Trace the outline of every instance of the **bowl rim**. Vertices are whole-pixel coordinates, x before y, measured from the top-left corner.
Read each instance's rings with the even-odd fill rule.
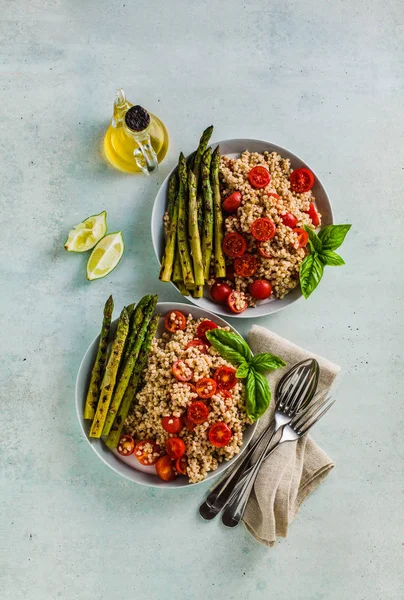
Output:
[[[79,385],[80,375],[87,357],[93,346],[99,338],[99,334],[93,338],[88,346],[80,362],[76,377],[75,388],[75,405],[77,418],[80,426],[81,431],[88,444],[99,459],[109,468],[122,477],[136,484],[163,490],[181,489],[185,490],[190,489],[197,485],[204,483],[224,473],[230,467],[236,463],[248,446],[256,431],[258,420],[249,425],[251,431],[251,435],[249,441],[241,447],[239,453],[235,455],[228,461],[224,461],[220,464],[225,467],[217,473],[218,469],[208,472],[206,477],[202,480],[194,483],[187,483],[179,486],[169,485],[156,485],[148,481],[134,479],[108,462],[98,450],[96,444],[91,442],[84,427],[84,419],[82,415],[82,399],[80,395]],[[158,302],[155,309],[156,313],[160,308],[163,313],[164,307],[176,305],[179,310],[192,310],[192,304],[172,302]],[[202,311],[209,316],[220,319],[233,331],[239,335],[241,335],[232,325],[228,323],[221,317],[201,307],[197,306],[198,310]],[[127,465],[133,472],[143,472],[138,470]],[[112,324],[117,322],[118,318],[113,320]],[[102,440],[97,438],[95,441],[100,441],[102,444]],[[122,462],[123,465],[127,464]]]
[[[301,157],[286,148],[269,141],[256,138],[230,138],[209,144],[214,150],[217,146],[228,144],[235,144],[241,142],[256,144],[265,144],[273,147],[275,152],[281,153],[286,152],[291,160],[297,160],[307,166],[315,176],[316,180],[323,190],[327,202],[328,202],[330,221],[332,225],[335,222],[332,204],[328,193],[321,179],[313,168]],[[211,310],[212,314],[226,318],[245,319],[266,317],[276,313],[301,300],[304,297],[300,289],[300,294],[288,303],[276,307],[277,301],[269,303],[268,306],[275,303],[275,307],[268,312],[258,315],[250,312],[249,308],[241,314],[230,314],[221,310],[221,305],[217,304],[218,312]],[[154,224],[156,220],[157,200],[162,188],[166,185],[170,177],[177,169],[176,163],[163,180],[158,189],[154,199],[150,222],[151,236],[154,252],[160,267],[161,265],[161,258],[158,251],[158,240],[154,233]],[[181,298],[198,307],[208,311],[198,303],[199,299],[195,299],[191,296]],[[174,283],[170,281],[170,283],[179,294],[180,292]],[[186,156],[187,160],[192,153]]]

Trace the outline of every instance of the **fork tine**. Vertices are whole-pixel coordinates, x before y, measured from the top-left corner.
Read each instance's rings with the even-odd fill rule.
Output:
[[[294,416],[292,421],[294,426],[300,428],[303,422],[307,422],[307,420],[313,416],[319,409],[320,411],[322,407],[331,397],[325,397],[324,392],[318,392],[314,397],[311,403],[306,406],[303,410],[301,410]]]
[[[300,425],[299,430],[300,435],[304,435],[308,430],[324,416],[335,402],[336,400],[329,402],[327,406],[325,406],[326,402],[330,400],[330,396],[325,402],[321,404],[321,405],[315,414],[311,415],[305,422]],[[323,409],[320,413],[319,411],[323,408]]]
[[[294,398],[295,394],[300,392],[300,390],[306,379],[310,374],[310,370],[305,367],[301,367],[296,373],[296,379],[294,383],[290,386],[286,395],[284,398],[283,405],[285,410],[288,410],[293,398]]]

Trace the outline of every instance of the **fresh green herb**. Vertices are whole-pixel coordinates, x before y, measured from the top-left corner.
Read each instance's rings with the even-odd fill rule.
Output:
[[[274,370],[282,367],[287,364],[280,358],[276,356],[269,353],[261,353],[254,356],[251,362],[251,366],[258,372],[265,372],[270,370]]]
[[[320,259],[318,254],[314,252],[305,257],[300,268],[300,283],[303,295],[307,299],[318,285],[323,275],[324,266]]]
[[[342,225],[331,225],[327,226],[320,231],[317,237],[319,238],[322,244],[322,250],[335,250],[342,245],[347,234],[351,227],[351,224],[344,224]]]
[[[322,261],[324,265],[333,266],[341,266],[345,264],[345,261],[338,254],[331,250],[323,250],[319,256],[320,260]]]
[[[230,332],[216,328],[218,329],[213,329],[206,332],[206,336],[208,340],[219,353],[222,357],[236,365],[240,365],[244,362],[249,362],[252,358],[252,353],[246,341],[240,336],[232,332]]]
[[[239,379],[243,379],[247,377],[249,370],[249,365],[246,361],[242,363],[241,363],[238,368],[236,372],[236,377]]]

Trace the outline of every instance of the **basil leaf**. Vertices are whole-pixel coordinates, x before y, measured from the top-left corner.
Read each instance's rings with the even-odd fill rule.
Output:
[[[223,330],[216,328],[218,329],[213,329],[206,332],[206,336],[209,341],[222,357],[237,365],[241,364],[245,361],[249,362],[252,357],[252,353],[246,341],[240,336],[234,333]]]
[[[351,227],[351,224],[345,224],[343,225],[331,225],[327,226],[319,232],[318,236],[322,243],[322,250],[335,250],[340,247],[344,240],[347,234]]]
[[[243,379],[247,377],[249,369],[249,365],[245,360],[244,362],[240,364],[236,372],[236,377],[239,379]]]
[[[319,256],[320,259],[324,265],[335,266],[341,266],[345,264],[345,261],[338,254],[331,250],[325,250],[320,253]]]
[[[247,379],[246,386],[246,412],[248,417],[253,421],[255,421],[265,413],[270,403],[271,397],[271,392],[267,381],[264,376],[254,370],[254,368],[250,368]]]
[[[305,257],[305,258],[301,264],[300,271],[300,283],[303,295],[307,299],[318,285],[323,275],[324,267],[316,252],[315,252]]]
[[[246,385],[246,413],[249,418],[254,421],[256,419],[254,418],[256,407],[255,394],[256,390],[255,375],[255,371],[252,369],[250,369],[247,376]]]
[[[254,356],[251,362],[251,366],[259,372],[263,372],[280,368],[287,364],[279,357],[268,353],[261,353]]]
[[[306,225],[304,225],[304,229],[309,235],[309,242],[310,248],[314,253],[314,251],[321,252],[322,246],[322,244],[321,240],[318,236],[313,229]]]

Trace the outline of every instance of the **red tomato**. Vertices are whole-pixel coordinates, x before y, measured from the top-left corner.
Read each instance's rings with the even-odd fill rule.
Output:
[[[252,168],[248,175],[248,179],[250,183],[254,188],[259,189],[266,187],[270,183],[271,177],[268,169],[262,166],[257,166]]]
[[[191,431],[192,431],[196,428],[196,424],[192,423],[188,418],[187,416],[184,416],[184,421],[187,428]]]
[[[226,446],[229,442],[232,436],[232,431],[225,422],[217,422],[210,427],[208,434],[209,439],[210,443],[216,447],[222,447]]]
[[[204,423],[207,419],[209,414],[209,410],[205,403],[201,401],[193,401],[189,407],[187,413],[187,417],[190,422],[198,425]]]
[[[184,420],[180,417],[176,417],[173,415],[168,415],[170,416],[163,417],[161,421],[164,430],[169,433],[178,433],[182,430],[184,426]]]
[[[225,303],[229,294],[230,294],[232,290],[227,284],[219,282],[215,282],[212,286],[210,290],[210,294],[213,300],[218,303]]]
[[[277,194],[272,192],[268,192],[267,195],[269,197],[274,197],[276,199],[280,199],[280,196]]]
[[[210,378],[202,378],[197,381],[196,386],[197,393],[200,398],[205,399],[211,398],[215,394],[217,386],[216,381]]]
[[[231,265],[227,265],[226,268],[226,279],[232,282],[234,282],[235,281],[234,270],[233,266]]]
[[[248,303],[243,292],[234,291],[228,296],[227,303],[230,309],[233,312],[238,314],[244,312],[248,307]]]
[[[178,473],[182,475],[186,475],[187,473],[187,468],[188,462],[186,457],[182,456],[181,458],[176,459],[175,464],[175,469]]]
[[[222,206],[222,210],[228,213],[236,213],[241,204],[242,196],[240,192],[236,191],[231,194],[223,201]]]
[[[220,394],[226,399],[230,399],[232,398],[232,394],[227,390],[224,389],[220,390]]]
[[[172,481],[176,478],[176,474],[173,465],[172,461],[168,455],[165,455],[158,459],[156,466],[156,471],[158,476],[163,480],[168,482]]]
[[[247,243],[244,237],[240,234],[236,232],[232,232],[226,234],[223,241],[223,250],[224,254],[230,258],[235,258],[243,255],[247,248]]]
[[[275,223],[268,218],[264,217],[265,218],[259,218],[254,221],[251,226],[251,233],[256,240],[260,241],[267,241],[271,239],[275,236],[276,232],[276,227]]]
[[[131,455],[134,451],[135,446],[135,442],[132,436],[128,435],[122,435],[119,441],[117,448],[118,453],[123,456],[127,456]]]
[[[197,337],[206,343],[209,343],[206,337],[206,332],[213,329],[218,328],[217,324],[210,320],[204,320],[198,325],[197,330]]]
[[[290,213],[286,213],[280,216],[284,225],[291,228],[292,229],[296,227],[298,222],[298,220],[295,216]]]
[[[165,318],[165,326],[167,330],[173,333],[179,330],[184,330],[186,327],[186,318],[182,312],[175,310],[168,313]]]
[[[237,384],[236,371],[234,368],[227,366],[223,366],[216,369],[214,375],[214,379],[217,384],[219,390],[230,390]]]
[[[315,207],[313,203],[311,202],[310,201],[309,210],[310,211],[305,211],[309,216],[314,226],[317,227],[320,225],[320,219]]]
[[[290,182],[291,190],[296,193],[302,193],[307,192],[313,187],[315,179],[313,173],[309,169],[305,168],[299,168],[291,173],[290,178]]]
[[[194,339],[187,343],[186,348],[187,349],[191,347],[193,347],[198,348],[201,354],[206,354],[207,350],[206,344],[201,340],[199,339]]]
[[[263,244],[265,243],[259,242],[257,240],[257,250],[260,256],[267,259],[272,258],[272,256],[269,251],[267,251],[265,246]]]
[[[269,298],[272,293],[272,287],[271,283],[263,279],[259,279],[261,280],[257,280],[250,284],[249,288],[249,292],[252,297],[259,300],[263,300]]]
[[[237,275],[243,277],[251,277],[255,272],[258,266],[258,262],[257,257],[251,254],[246,253],[241,257],[236,258],[234,262],[234,270]]]
[[[184,382],[184,386],[185,385],[189,388],[192,393],[197,394],[196,388],[194,384],[188,382]]]
[[[154,464],[158,461],[160,454],[160,448],[152,439],[146,439],[141,441],[136,444],[134,450],[134,454],[138,460],[142,465],[149,466]]]
[[[309,234],[303,229],[300,228],[296,228],[292,231],[298,235],[299,247],[305,247],[309,239]]]
[[[167,453],[171,459],[176,459],[180,458],[185,454],[186,448],[184,441],[178,437],[173,437],[166,440],[165,447]]]
[[[178,380],[182,382],[186,382],[192,379],[193,375],[193,370],[184,363],[185,362],[177,359],[172,366],[172,373],[176,378]]]

